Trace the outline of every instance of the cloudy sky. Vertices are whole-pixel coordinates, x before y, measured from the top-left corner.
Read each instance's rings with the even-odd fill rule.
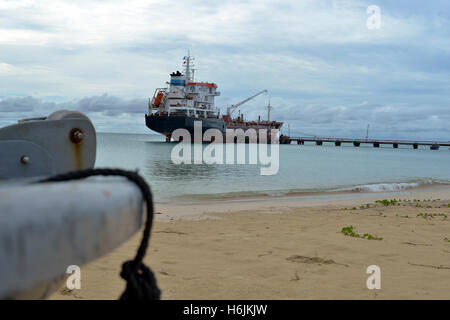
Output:
[[[269,92],[240,107],[246,118],[265,117],[268,100],[273,104],[272,118],[289,123],[292,135],[306,134],[340,136],[365,136],[366,125],[370,124],[370,136],[382,137],[450,140],[450,4],[449,0],[418,1],[408,0],[374,1],[341,0],[287,1],[243,0],[199,1],[118,1],[65,1],[0,0],[0,126],[14,123],[17,119],[47,114],[62,108],[78,110],[89,114],[98,131],[146,133],[144,117],[147,101],[157,87],[163,86],[170,72],[181,69],[182,58],[188,49],[196,59],[196,79],[217,82],[221,94],[216,103],[222,109],[266,88]],[[368,29],[368,5],[377,5],[381,10],[380,29]]]

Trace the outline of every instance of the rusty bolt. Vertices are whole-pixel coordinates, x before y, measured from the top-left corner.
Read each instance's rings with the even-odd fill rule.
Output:
[[[29,161],[29,157],[25,155],[21,156],[20,160],[22,164],[27,164]]]
[[[79,129],[72,129],[70,134],[70,138],[73,143],[78,143],[82,141],[83,137],[83,132]]]

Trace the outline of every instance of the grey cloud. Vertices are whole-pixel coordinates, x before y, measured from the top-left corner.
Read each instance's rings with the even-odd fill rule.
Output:
[[[273,118],[284,121],[291,124],[291,130],[299,135],[308,135],[364,137],[366,125],[370,124],[372,135],[381,138],[388,138],[435,139],[447,141],[450,136],[450,129],[447,125],[450,121],[450,104],[443,103],[439,105],[431,104],[426,105],[410,104],[374,104],[364,103],[362,104],[338,107],[330,105],[313,105],[289,107],[274,109]]]
[[[450,135],[450,129],[447,125],[450,121],[450,105],[445,103],[437,105],[365,103],[337,106],[331,104],[309,104],[301,105],[288,101],[279,102],[273,101],[272,119],[284,122],[283,132],[287,135],[287,127],[290,123],[291,135],[312,135],[338,137],[364,137],[367,124],[370,124],[372,137],[387,138],[407,138],[448,140]],[[47,115],[59,109],[69,109],[76,110],[86,113],[101,131],[118,132],[122,131],[143,133],[149,132],[143,123],[143,115],[148,107],[146,98],[125,99],[106,94],[96,96],[85,97],[79,100],[70,102],[50,102],[33,97],[25,97],[5,98],[0,101],[0,111],[6,115],[1,118],[8,118],[11,123],[23,118]],[[258,114],[265,118],[265,109],[260,106],[250,105],[243,110],[246,119],[257,119]]]
[[[107,116],[114,116],[122,114],[142,113],[146,113],[147,99],[125,99],[106,94],[98,96],[85,97],[77,101],[56,103],[43,100],[31,96],[25,97],[11,97],[0,100],[0,112],[11,113],[23,113],[40,112],[45,115],[59,109],[70,109],[88,113],[102,113]]]
[[[73,105],[77,110],[87,112],[102,112],[106,115],[113,116],[125,113],[145,113],[146,109],[147,101],[146,99],[123,99],[115,96],[104,94],[100,96],[95,96],[87,97],[83,98]]]
[[[48,109],[54,107],[55,104],[51,102],[46,102],[42,101],[30,96],[26,97],[15,97],[5,98],[0,101],[0,112],[10,113],[23,112],[31,112],[37,110]]]
[[[423,121],[427,119],[435,118],[442,121],[450,121],[450,104],[429,104],[425,105],[405,104],[386,104],[365,103],[359,104],[341,106],[325,105],[307,105],[303,106],[299,105],[288,106],[288,105],[281,106],[272,113],[282,119],[304,120],[313,123],[332,123],[335,121],[356,121],[360,120],[369,121],[377,121],[387,123],[397,123],[403,121]]]

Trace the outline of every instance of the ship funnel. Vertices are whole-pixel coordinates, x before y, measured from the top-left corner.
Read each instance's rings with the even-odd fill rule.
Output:
[[[171,74],[170,73],[171,78],[170,79],[170,85],[173,86],[183,86],[183,88],[186,84],[185,78],[182,73],[178,71]]]

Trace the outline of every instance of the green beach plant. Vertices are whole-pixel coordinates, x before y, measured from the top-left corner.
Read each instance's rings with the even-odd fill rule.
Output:
[[[435,214],[431,213],[429,214],[427,213],[420,213],[419,215],[418,213],[416,217],[420,217],[420,216],[424,218],[425,219],[439,217],[443,217],[443,220],[447,219],[449,217],[445,214],[441,213],[433,213]]]
[[[383,206],[396,205],[401,205],[397,202],[400,202],[396,199],[392,199],[390,200],[384,199],[382,200],[376,200],[375,203],[379,203],[385,205]]]
[[[352,225],[341,228],[341,231],[344,235],[357,238],[363,238],[369,240],[383,240],[383,238],[381,237],[374,236],[370,234],[366,233],[362,235],[359,234],[354,231],[354,227]]]

